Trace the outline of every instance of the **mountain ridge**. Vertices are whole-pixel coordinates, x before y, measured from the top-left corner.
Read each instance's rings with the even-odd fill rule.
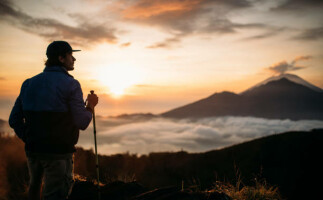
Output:
[[[195,118],[221,116],[250,116],[267,118],[272,119],[286,119],[286,118],[294,120],[307,119],[323,119],[323,105],[320,103],[323,102],[323,92],[318,92],[302,84],[291,81],[287,78],[284,77],[280,79],[267,82],[266,84],[256,87],[251,90],[247,90],[243,93],[237,94],[225,91],[220,93],[216,93],[210,96],[186,105],[185,105],[160,114],[162,115],[160,116],[174,118]]]
[[[248,91],[258,87],[272,81],[279,80],[283,78],[285,78],[291,81],[305,86],[312,89],[318,92],[323,92],[323,89],[320,88],[312,84],[298,76],[293,74],[288,74],[289,73],[285,74],[281,74],[277,76],[274,76],[270,77],[259,83],[240,93],[238,94],[242,94]]]

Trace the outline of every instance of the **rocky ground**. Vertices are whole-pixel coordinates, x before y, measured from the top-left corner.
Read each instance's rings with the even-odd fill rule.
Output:
[[[137,182],[131,182],[127,183],[119,181],[110,184],[104,185],[100,187],[101,200],[230,200],[230,197],[224,193],[213,191],[193,191],[190,189],[182,189],[178,187],[172,186],[154,189],[155,190],[149,190]],[[97,187],[93,182],[85,181],[77,181],[74,186],[71,194],[69,200],[93,200],[98,199],[98,191]]]

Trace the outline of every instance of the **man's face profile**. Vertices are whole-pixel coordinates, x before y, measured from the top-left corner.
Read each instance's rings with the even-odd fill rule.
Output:
[[[71,51],[70,53],[66,53],[65,57],[61,56],[59,56],[59,60],[63,65],[66,69],[67,71],[71,71],[74,70],[74,61],[76,60],[73,56]]]

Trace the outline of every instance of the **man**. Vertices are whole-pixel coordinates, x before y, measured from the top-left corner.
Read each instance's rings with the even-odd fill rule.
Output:
[[[98,102],[98,97],[94,94],[89,94],[87,98],[87,105],[84,104],[83,95],[79,82],[72,77],[68,72],[74,69],[74,65],[75,59],[72,53],[80,50],[73,50],[67,42],[63,41],[53,41],[47,48],[46,54],[48,59],[45,64],[46,66],[43,72],[25,81],[22,85],[20,93],[11,112],[9,119],[9,124],[14,130],[17,136],[25,142],[25,148],[30,176],[29,199],[40,199],[40,193],[43,177],[44,179],[44,185],[42,189],[42,197],[47,200],[57,199],[66,199],[73,183],[73,154],[79,135],[79,130],[85,130],[91,121],[94,108]]]

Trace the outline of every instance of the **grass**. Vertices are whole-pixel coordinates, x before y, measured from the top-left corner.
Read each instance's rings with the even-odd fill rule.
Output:
[[[268,184],[262,183],[258,183],[254,186],[242,186],[241,188],[237,188],[237,187],[229,183],[219,182],[217,180],[215,187],[210,191],[208,192],[222,192],[226,194],[235,200],[282,200],[277,187],[271,186],[266,185]]]
[[[256,183],[252,186],[248,186],[243,184],[242,180],[241,175],[238,169],[235,166],[236,172],[236,178],[235,185],[231,184],[232,183],[226,182],[216,181],[215,184],[214,189],[208,192],[222,192],[226,194],[235,200],[282,200],[282,198],[279,192],[278,187],[268,185],[265,179],[259,178],[260,176],[261,178],[261,171],[258,177],[254,178],[254,183]]]

